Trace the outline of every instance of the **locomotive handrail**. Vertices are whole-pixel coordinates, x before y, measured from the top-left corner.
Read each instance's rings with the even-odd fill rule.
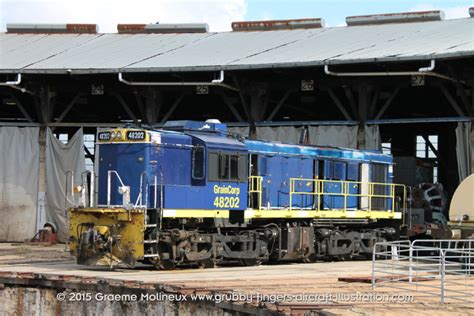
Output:
[[[140,202],[140,207],[144,207],[143,200],[143,177],[145,176],[146,183],[145,192],[145,206],[147,206],[148,202],[148,194],[149,182],[148,175],[145,170],[140,176],[140,187],[138,196],[136,201],[135,206],[136,207],[138,206],[138,202]]]
[[[161,231],[163,218],[164,204],[163,206],[164,201],[163,197],[164,179],[164,175],[162,171],[162,170],[159,171],[160,175],[160,205],[159,224],[159,228]],[[157,232],[156,236],[157,244],[159,240],[159,236]],[[156,200],[156,197],[155,198]]]
[[[157,176],[155,174],[154,179],[154,201],[153,206],[155,210],[157,207],[157,188],[158,184],[157,180]]]
[[[72,190],[70,192],[72,198],[74,199],[74,171],[70,170],[67,170],[65,174],[66,178],[65,189],[65,204],[64,208],[66,211],[67,214],[67,203],[69,190],[68,189]],[[70,179],[71,179],[70,183],[70,187],[69,189],[68,183],[68,175],[70,175]],[[70,203],[73,204],[75,203]]]
[[[293,199],[294,195],[312,195],[317,197],[317,203],[313,209],[320,211],[321,197],[326,196],[336,196],[343,197],[343,211],[347,210],[347,201],[348,197],[352,197],[367,198],[367,208],[363,207],[365,211],[370,212],[372,211],[372,198],[378,198],[385,199],[392,202],[389,211],[393,214],[396,210],[396,196],[395,192],[397,187],[403,189],[401,209],[404,213],[406,209],[406,187],[400,184],[388,183],[357,181],[331,180],[327,179],[314,179],[290,178],[289,209],[293,210]],[[367,193],[363,193],[362,191],[351,193],[349,189],[351,185],[355,188],[366,186]],[[297,184],[302,185],[304,182],[306,186],[312,186],[311,190],[302,191],[297,189]],[[331,185],[334,187],[340,186],[340,190],[333,192],[328,191]],[[375,192],[377,187],[382,187],[386,194],[382,194]]]
[[[74,200],[74,171],[70,170],[67,170],[65,174],[66,178],[65,189],[65,194],[64,207],[65,215],[66,227],[69,227],[70,223],[70,221],[68,209],[68,193],[69,189],[68,184],[68,175],[70,175],[70,180],[71,178],[70,185],[70,193],[73,200]],[[68,251],[68,244],[66,241],[64,251]],[[69,236],[70,234],[68,229],[68,231],[67,240],[69,240]],[[75,203],[70,203],[73,204]]]
[[[258,208],[256,209],[261,210],[262,208],[262,187],[263,177],[261,176],[249,176],[249,191],[248,189],[249,197],[249,201],[250,201],[252,193],[256,193],[258,196]]]
[[[82,190],[81,195],[82,202],[84,207],[86,207],[85,192],[86,194],[85,188],[87,188],[87,178],[85,182],[84,180],[84,175],[90,174],[91,176],[89,192],[89,207],[94,207],[94,203],[95,197],[94,199],[95,180],[95,176],[94,172],[90,170],[87,170],[81,173]]]
[[[111,175],[114,174],[116,175],[122,187],[125,187],[125,185],[122,180],[120,176],[116,170],[108,170],[107,187],[107,207],[110,207],[111,199]]]

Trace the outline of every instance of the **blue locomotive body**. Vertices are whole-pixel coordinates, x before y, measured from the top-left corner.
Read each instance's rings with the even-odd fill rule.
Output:
[[[405,192],[404,187],[392,183],[392,157],[375,151],[287,144],[246,139],[228,133],[225,124],[209,122],[177,121],[168,123],[160,130],[128,129],[111,129],[99,131],[97,135],[96,164],[98,177],[97,204],[89,207],[71,209],[71,250],[77,257],[79,263],[90,264],[112,260],[132,266],[137,262],[151,263],[160,268],[168,269],[180,264],[197,264],[205,267],[228,261],[239,261],[248,266],[270,260],[301,260],[307,262],[330,258],[346,259],[355,256],[370,256],[376,242],[396,238],[403,211]]]
[[[134,139],[106,140],[99,143],[99,176],[98,201],[99,205],[122,205],[122,196],[117,190],[107,189],[109,180],[111,188],[121,187],[118,177],[109,177],[108,173],[111,169],[117,172],[122,182],[130,187],[130,204],[135,205],[146,197],[146,201],[141,204],[149,208],[200,210],[246,210],[249,206],[249,176],[260,177],[262,182],[260,207],[271,210],[285,209],[290,207],[290,179],[311,179],[328,180],[322,193],[328,193],[321,198],[320,209],[360,209],[361,181],[388,184],[392,183],[392,157],[375,151],[293,145],[253,140],[242,140],[228,136],[225,124],[220,124],[185,121],[169,122],[161,131],[147,131],[143,139]],[[291,208],[304,209],[314,209],[315,199],[314,194],[307,194],[315,191],[314,183],[304,184],[301,180],[295,187],[301,194],[292,199]],[[392,199],[387,199],[382,203],[385,210],[391,209]],[[337,192],[343,192],[346,181],[347,196],[337,196]],[[388,194],[389,187],[378,188],[384,194]],[[141,180],[141,174],[147,175]]]
[[[322,198],[322,209],[356,209],[359,204],[357,196],[360,191],[360,183],[362,179],[368,182],[383,183],[387,184],[392,183],[392,157],[376,151],[364,151],[339,148],[329,148],[282,144],[269,142],[247,140],[246,144],[250,154],[257,156],[255,160],[258,166],[258,175],[263,177],[263,204],[271,208],[286,208],[290,206],[290,179],[316,179],[327,180],[328,185],[324,186],[324,193],[335,193]],[[300,194],[299,199],[293,200],[291,207],[303,209],[312,208],[314,200],[311,194]],[[297,185],[302,192],[312,193],[314,189],[312,185],[305,186],[302,180]],[[346,205],[344,205],[344,197],[334,195],[343,191],[344,182],[348,182],[347,190]],[[387,192],[387,187],[381,189]],[[364,172],[365,178],[362,178]]]

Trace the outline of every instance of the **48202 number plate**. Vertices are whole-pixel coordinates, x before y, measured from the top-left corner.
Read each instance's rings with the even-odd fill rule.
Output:
[[[126,135],[128,140],[138,141],[143,140],[145,140],[146,136],[146,135],[145,131],[127,131]]]

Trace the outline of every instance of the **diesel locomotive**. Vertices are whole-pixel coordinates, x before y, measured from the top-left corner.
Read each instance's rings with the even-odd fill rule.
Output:
[[[358,256],[371,256],[375,242],[397,239],[405,203],[405,188],[392,182],[393,158],[378,151],[288,144],[248,139],[229,133],[226,125],[214,120],[204,122],[188,121],[173,121],[166,123],[162,129],[122,128],[102,129],[97,132],[95,170],[90,180],[90,194],[81,192],[91,200],[68,210],[70,234],[69,245],[79,264],[96,265],[101,264],[135,266],[139,263],[151,264],[160,269],[171,269],[179,265],[193,265],[208,267],[227,262],[239,262],[245,265],[255,265],[269,261],[293,261],[314,262],[318,260],[345,260]]]

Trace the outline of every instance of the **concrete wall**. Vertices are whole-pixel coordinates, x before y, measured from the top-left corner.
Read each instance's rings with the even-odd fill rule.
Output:
[[[125,315],[129,316],[156,315],[188,315],[205,316],[209,315],[218,316],[225,316],[236,315],[236,312],[229,312],[219,307],[201,302],[142,301],[124,302],[98,301],[94,299],[87,301],[71,301],[67,299],[61,302],[55,297],[59,293],[72,293],[70,292],[64,292],[60,289],[56,289],[32,287],[10,287],[8,286],[0,290],[0,315],[23,316],[44,316],[49,315],[74,316],[79,315],[90,316],[116,316]],[[93,298],[98,292],[89,291],[81,293],[90,293]],[[75,291],[75,293],[80,293],[80,291]]]

